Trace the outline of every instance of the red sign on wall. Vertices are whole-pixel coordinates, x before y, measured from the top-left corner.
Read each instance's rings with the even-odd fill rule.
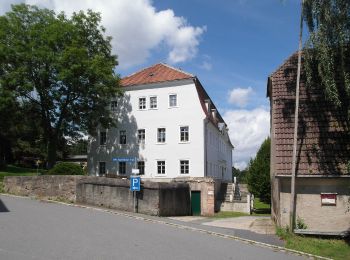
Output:
[[[328,206],[326,205],[334,206],[336,205],[336,201],[337,193],[321,193],[321,203],[322,207],[323,205]]]

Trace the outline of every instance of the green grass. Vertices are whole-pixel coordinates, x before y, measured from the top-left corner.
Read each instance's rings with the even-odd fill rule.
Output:
[[[260,199],[259,198],[255,198],[254,201],[254,209],[252,215],[263,216],[269,216],[271,213],[271,206],[268,204],[264,202],[260,201]]]
[[[36,169],[26,168],[10,165],[9,164],[6,168],[0,171],[0,181],[3,181],[3,178],[6,176],[28,176],[37,175],[37,171]],[[47,171],[45,170],[39,169],[39,173],[43,173]]]
[[[286,241],[285,247],[291,249],[313,254],[334,259],[350,259],[350,242],[340,239],[334,239],[324,238],[309,236],[296,235],[289,232],[285,229],[281,228],[277,228],[276,234],[281,238]]]
[[[229,218],[245,216],[249,216],[250,215],[245,213],[239,212],[233,212],[225,211],[221,211],[219,212],[214,214],[213,218]]]

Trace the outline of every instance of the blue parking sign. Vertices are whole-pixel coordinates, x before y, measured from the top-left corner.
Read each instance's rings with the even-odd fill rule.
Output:
[[[130,179],[130,190],[133,191],[140,191],[140,187],[141,179],[139,176],[131,176]]]

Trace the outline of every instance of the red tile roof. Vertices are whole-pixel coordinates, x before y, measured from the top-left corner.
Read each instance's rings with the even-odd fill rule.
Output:
[[[298,133],[297,164],[297,174],[302,175],[327,175],[348,174],[347,165],[350,159],[350,127],[346,120],[347,113],[336,108],[325,99],[320,88],[307,88],[305,85],[305,76],[303,72],[301,76],[300,89],[299,124]],[[269,77],[268,86],[268,94],[271,104],[271,117],[272,122],[271,131],[274,131],[274,135],[271,133],[274,145],[272,148],[272,165],[274,165],[274,173],[278,175],[287,175],[291,174],[294,122],[295,92],[296,82],[297,60],[297,54],[293,54],[285,63]]]
[[[177,69],[166,64],[159,63],[132,74],[121,79],[121,85],[124,87],[147,84],[164,82],[177,80],[188,79],[194,78],[194,75],[185,72],[179,69]]]

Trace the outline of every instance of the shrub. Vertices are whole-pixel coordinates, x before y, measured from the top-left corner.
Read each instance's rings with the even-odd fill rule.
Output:
[[[84,175],[84,172],[80,165],[68,162],[62,162],[57,164],[47,173],[50,175]]]

